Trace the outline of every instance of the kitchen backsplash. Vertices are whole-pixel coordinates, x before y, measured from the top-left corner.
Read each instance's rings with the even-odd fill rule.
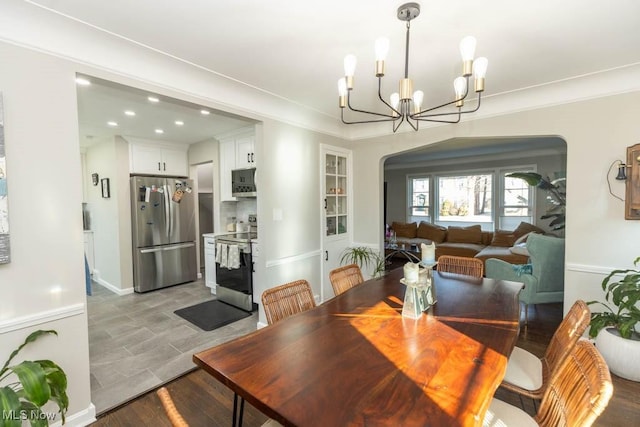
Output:
[[[224,226],[227,222],[227,218],[236,217],[236,221],[248,222],[248,214],[257,214],[257,204],[255,198],[248,199],[244,199],[234,202],[221,202],[220,212],[221,224]]]

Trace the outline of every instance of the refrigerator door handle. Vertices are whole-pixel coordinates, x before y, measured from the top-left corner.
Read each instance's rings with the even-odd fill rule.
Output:
[[[141,249],[140,252],[142,254],[158,252],[162,251],[162,248],[152,248],[150,249]]]
[[[165,229],[168,240],[171,235],[171,225],[172,221],[170,209],[170,202],[169,189],[169,185],[163,185],[165,192],[163,192],[165,212]]]
[[[186,244],[172,245],[168,247],[165,247],[161,250],[168,251],[187,248],[195,246],[195,243],[184,243]]]

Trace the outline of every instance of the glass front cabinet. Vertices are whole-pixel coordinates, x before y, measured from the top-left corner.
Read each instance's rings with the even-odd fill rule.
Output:
[[[347,204],[349,195],[347,192],[347,157],[335,154],[325,153],[325,160],[325,237],[347,234],[348,230],[348,213]]]

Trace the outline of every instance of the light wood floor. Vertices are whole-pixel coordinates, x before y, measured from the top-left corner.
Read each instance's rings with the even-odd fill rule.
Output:
[[[227,388],[204,371],[198,369],[168,384],[168,388],[179,410],[191,426],[224,426],[231,424],[233,395]],[[614,395],[605,411],[594,425],[603,427],[611,427],[640,425],[640,383],[625,380],[612,375],[614,386]],[[129,403],[100,417],[94,426],[170,426],[164,415],[163,410],[155,393],[148,393]],[[541,357],[549,340],[562,318],[562,304],[543,304],[529,310],[530,327],[521,329],[518,345]],[[248,404],[245,408],[244,427],[258,427],[267,418]],[[520,401],[516,396],[499,388],[495,396],[519,407]],[[525,401],[525,408],[530,414],[534,411],[532,401]]]

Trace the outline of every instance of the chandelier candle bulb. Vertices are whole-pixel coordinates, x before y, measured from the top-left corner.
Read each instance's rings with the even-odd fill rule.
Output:
[[[480,92],[484,91],[484,81],[488,65],[488,61],[486,57],[477,58],[473,64],[473,73],[475,81],[475,86],[474,88],[476,92]]]
[[[454,90],[456,98],[456,107],[462,107],[464,104],[464,96],[466,92],[467,88],[467,80],[463,77],[457,77],[454,81]]]
[[[346,85],[349,90],[353,89],[353,78],[357,62],[355,55],[351,54],[347,54],[344,59],[344,68],[346,81]]]

